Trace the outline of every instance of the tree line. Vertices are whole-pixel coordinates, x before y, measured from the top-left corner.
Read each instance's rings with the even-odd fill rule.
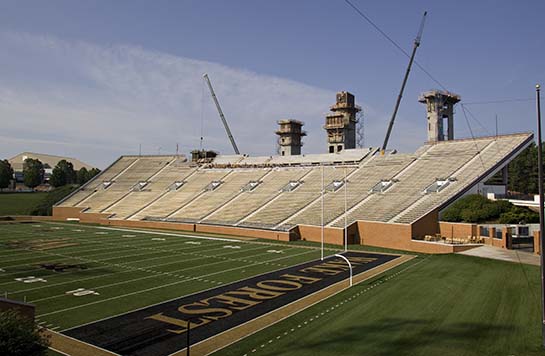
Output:
[[[84,184],[98,174],[100,170],[96,168],[88,170],[84,167],[78,170],[74,170],[73,163],[63,159],[53,168],[51,176],[49,178],[49,184],[55,188],[63,186],[76,184],[80,185]],[[23,167],[23,181],[24,185],[32,189],[43,183],[45,178],[45,171],[44,164],[38,159],[27,158],[24,162]],[[9,187],[11,182],[14,178],[14,171],[8,160],[0,160],[0,190]]]

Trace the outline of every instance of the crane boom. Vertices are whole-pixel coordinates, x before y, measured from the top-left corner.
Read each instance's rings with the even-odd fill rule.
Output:
[[[399,94],[397,98],[394,110],[391,118],[389,124],[387,131],[381,151],[382,155],[385,152],[393,126],[396,116],[403,94],[409,75],[414,59],[416,51],[420,44],[427,12],[424,12],[417,35],[414,41],[412,53],[410,57],[409,63],[405,74]]]
[[[240,153],[234,139],[224,115],[214,91],[208,76],[206,73],[202,75],[207,84],[219,114],[229,139],[232,145],[234,150],[237,155],[240,154]]]

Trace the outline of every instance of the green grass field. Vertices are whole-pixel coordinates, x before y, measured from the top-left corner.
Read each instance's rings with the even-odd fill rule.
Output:
[[[35,192],[31,193],[0,193],[0,216],[5,215],[30,215],[33,209],[47,196],[47,192]]]
[[[374,279],[358,285],[214,354],[218,355],[385,355],[545,355],[540,347],[541,339],[539,286],[540,280],[538,267],[457,255],[433,256],[420,257]]]
[[[419,255],[416,259],[351,288],[219,351],[217,355],[515,355],[544,355],[540,349],[539,286],[539,271],[537,267],[457,255],[433,256]],[[58,331],[270,271],[319,258],[320,252],[315,244],[306,242],[294,243],[224,240],[217,236],[210,239],[178,233],[110,229],[77,224],[34,223],[30,224],[0,224],[0,293],[8,292],[8,297],[36,303],[39,323]],[[84,265],[86,269],[56,272],[38,267],[43,263],[57,263]],[[80,288],[100,293],[78,296],[66,293]],[[28,283],[14,279],[31,276],[47,280]],[[53,242],[60,244],[78,244],[38,251]],[[273,245],[275,250],[282,249],[282,254],[268,253]]]
[[[17,300],[24,300],[37,304],[37,316],[40,323],[54,330],[61,330],[196,292],[274,270],[319,258],[321,251],[301,246],[274,245],[275,251],[281,246],[282,254],[270,253],[271,244],[259,242],[184,236],[177,234],[126,231],[73,224],[40,223],[18,224],[0,224],[0,278],[0,293]],[[40,264],[59,263],[84,266],[86,269],[75,269],[59,272],[43,269]],[[37,251],[51,242],[75,245]],[[98,293],[81,296],[66,293],[80,288]],[[29,283],[23,280],[28,277],[43,278],[45,282],[39,280]]]

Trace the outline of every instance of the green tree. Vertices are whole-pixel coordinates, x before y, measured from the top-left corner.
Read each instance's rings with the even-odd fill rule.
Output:
[[[88,170],[84,167],[81,168],[81,169],[77,171],[76,178],[76,182],[80,185],[82,185],[86,183],[90,178],[90,174]]]
[[[49,184],[53,186],[54,187],[58,187],[63,186],[67,184],[67,179],[66,174],[63,170],[56,166],[53,170],[51,175],[49,178]]]
[[[47,351],[49,344],[49,340],[41,333],[32,320],[19,314],[11,309],[0,313],[0,354],[12,356],[43,356],[47,355]]]
[[[96,168],[92,168],[89,172],[89,180],[93,178],[101,172],[100,169]]]
[[[0,160],[0,189],[6,188],[9,186],[10,182],[13,178],[13,170],[8,160]]]
[[[64,174],[66,180],[66,184],[72,184],[76,182],[76,173],[73,167],[72,163],[66,160],[62,160],[57,163],[57,164],[55,168],[59,168]]]
[[[28,158],[24,161],[23,168],[23,174],[24,178],[23,181],[26,186],[30,188],[35,188],[43,182],[44,174],[44,170],[42,162],[37,159]]]

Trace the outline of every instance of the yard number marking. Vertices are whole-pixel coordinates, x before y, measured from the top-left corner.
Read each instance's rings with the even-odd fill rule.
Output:
[[[64,294],[70,294],[77,297],[81,296],[90,295],[99,295],[99,293],[91,290],[88,290],[84,288],[78,288],[78,289],[70,291],[68,291]]]
[[[38,278],[33,276],[29,276],[27,277],[19,278],[15,278],[16,281],[19,281],[25,283],[43,282],[47,282],[48,281],[42,278]]]
[[[240,249],[240,246],[225,245],[225,246],[222,247],[224,248],[239,249]]]
[[[268,253],[272,253],[281,254],[284,252],[281,250],[267,250]]]
[[[153,238],[150,240],[155,241],[164,241],[167,239],[163,238]]]
[[[195,241],[188,241],[184,243],[187,244],[199,245],[202,243]]]

